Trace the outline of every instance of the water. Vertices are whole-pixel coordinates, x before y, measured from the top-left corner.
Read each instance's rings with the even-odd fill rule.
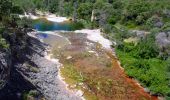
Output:
[[[73,22],[63,23],[52,22],[45,19],[37,19],[39,20],[35,20],[33,24],[33,26],[36,30],[41,31],[57,31],[57,30],[61,31],[62,30],[67,31],[71,31],[72,30],[71,23]]]

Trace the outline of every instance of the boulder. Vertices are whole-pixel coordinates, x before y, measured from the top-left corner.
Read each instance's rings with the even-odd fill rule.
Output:
[[[157,34],[156,39],[156,43],[157,43],[160,50],[160,55],[159,53],[160,56],[165,55],[163,56],[167,55],[166,56],[170,55],[170,33],[168,32],[161,32]]]

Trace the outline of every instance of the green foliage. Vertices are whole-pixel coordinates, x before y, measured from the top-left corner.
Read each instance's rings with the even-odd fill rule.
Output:
[[[19,20],[17,20],[17,23],[18,27],[22,27],[26,28],[30,27],[31,28],[33,24],[33,20],[29,19],[25,17]]]
[[[1,17],[6,16],[10,16],[10,15],[12,8],[12,4],[11,0],[0,0],[0,15]]]
[[[126,32],[120,33],[122,32],[122,28],[121,28],[117,31],[121,31],[115,34],[115,38],[120,42],[117,42],[116,51],[116,53],[121,62],[122,66],[124,67],[127,74],[131,77],[133,77],[141,82],[143,86],[147,87],[153,94],[157,94],[165,96],[169,94],[170,92],[170,88],[168,85],[170,80],[169,79],[167,74],[170,72],[168,69],[170,69],[169,64],[169,60],[167,60],[167,62],[158,58],[159,56],[159,50],[155,41],[155,37],[156,33],[160,31],[160,29],[156,28],[152,29],[150,34],[149,34],[144,38],[137,42],[137,44],[133,43],[126,43],[125,44],[124,39],[127,39],[129,37],[133,37],[133,34],[129,34],[131,33],[124,31]]]
[[[37,98],[40,94],[37,90],[31,90],[29,91],[24,93],[23,96],[23,100],[28,100]]]
[[[103,26],[103,30],[106,34],[113,33],[114,30],[112,29],[115,27],[109,24],[105,24],[107,25]]]
[[[65,3],[64,4],[64,15],[66,16],[70,16],[68,17],[73,16],[73,12],[74,8],[73,9],[72,3],[68,2],[67,2]],[[56,12],[57,12],[57,11],[56,10]]]
[[[95,23],[97,23],[97,25],[101,27],[105,27],[106,24],[114,23],[114,17],[112,20],[111,17],[115,16],[111,14],[115,13],[114,12],[114,10],[110,10],[114,8],[113,7],[110,3],[104,2],[100,2],[102,1],[94,3],[93,7],[94,11],[94,15],[96,18],[95,19]],[[108,23],[109,20],[110,23]]]
[[[168,0],[155,0],[151,1],[143,0],[77,0],[79,1],[71,0],[21,0],[13,0],[13,1],[17,6],[21,7],[24,11],[28,12],[32,11],[33,13],[36,9],[40,10],[47,11],[54,13],[57,13],[66,16],[75,16],[76,18],[85,20],[90,23],[92,12],[93,9],[94,11],[95,16],[95,20],[93,23],[93,28],[100,26],[101,27],[106,27],[105,25],[109,24],[113,25],[117,23],[121,23],[128,26],[128,28],[134,28],[139,26],[142,26],[138,28],[150,30],[149,29],[153,27],[153,17],[151,16],[158,16],[161,18],[165,19],[167,15],[168,10],[170,9],[169,4],[170,6],[170,1]],[[4,0],[7,1],[9,0]]]
[[[72,30],[78,30],[84,28],[84,27],[83,23],[79,22],[74,22],[76,23],[70,23],[71,29]]]
[[[82,19],[80,20],[78,20],[78,22],[83,24],[84,28],[93,28],[94,24],[93,26],[94,23],[90,21]]]
[[[118,28],[114,36],[118,41],[122,41],[127,38],[133,35],[132,34],[132,33],[129,32],[127,28],[120,26],[119,29]]]
[[[167,95],[169,92],[170,94],[170,87],[168,86],[168,82],[169,82],[167,78],[167,68],[166,70],[167,63],[164,61],[157,59],[153,58],[148,60],[144,59],[139,59],[134,57],[129,53],[127,53],[118,49],[116,49],[116,52],[121,62],[121,63],[125,69],[127,74],[130,76],[135,78],[139,80],[144,86],[149,88],[150,89],[152,93],[156,94]]]
[[[170,31],[170,23],[168,21],[167,24],[166,22],[163,28],[161,29],[165,31]]]
[[[30,12],[35,9],[35,4],[34,6],[33,0],[13,0],[14,4],[18,6],[25,12],[30,11]],[[39,0],[37,0],[37,1],[38,1]]]
[[[22,12],[21,8],[13,4],[14,3],[10,0],[1,0],[0,3],[0,20],[1,28],[4,28],[16,26],[15,24],[15,20],[14,16],[17,14],[22,13]]]
[[[161,18],[157,16],[153,16],[146,21],[146,24],[149,28],[153,28],[155,23],[158,22],[162,22]]]
[[[0,37],[0,48],[5,48],[5,49],[9,48],[9,45],[4,38],[2,38],[1,34]]]
[[[138,58],[142,58],[146,59],[153,58],[157,57],[159,53],[158,48],[155,42],[156,41],[154,41],[149,38],[150,39],[145,39],[138,43],[136,47],[135,45],[134,51],[132,53],[134,57]]]
[[[11,13],[13,6],[11,0],[0,0],[0,23],[4,25],[2,26],[7,26],[7,22],[8,23],[10,19],[10,15],[12,12]]]
[[[123,1],[119,0],[115,0],[115,2],[114,0],[112,4],[114,9],[122,9],[124,5]]]
[[[87,20],[91,18],[92,8],[92,3],[81,3],[79,6],[78,11],[77,9],[78,15],[78,17],[82,19],[86,19]]]
[[[124,32],[126,31],[119,30],[121,31],[117,33],[116,32],[115,37],[119,42],[117,46],[117,48],[125,52],[131,53],[135,58],[140,58],[145,59],[154,58],[158,57],[159,53],[159,50],[157,44],[155,42],[155,35],[154,33],[150,34],[146,37],[145,38],[140,40],[137,44],[135,43],[125,43],[124,40],[128,38],[133,36],[133,34],[128,32],[129,31]]]
[[[129,3],[125,9],[127,10],[125,12],[124,10],[125,20],[133,20],[137,23],[135,24],[142,24],[145,20],[146,18],[150,16],[150,8],[151,10],[149,3],[148,2],[136,1],[138,0],[134,1],[133,1]]]
[[[57,12],[59,10],[58,5],[59,5],[59,1],[57,0],[49,0],[51,1],[47,0],[48,2],[48,7],[47,7],[50,12],[53,13]]]
[[[65,78],[65,81],[71,84],[73,84],[82,83],[85,79],[82,75],[82,73],[80,72],[75,68],[73,64],[67,63],[69,64],[65,64],[63,68],[61,68],[61,72],[64,77],[65,75],[66,80]]]

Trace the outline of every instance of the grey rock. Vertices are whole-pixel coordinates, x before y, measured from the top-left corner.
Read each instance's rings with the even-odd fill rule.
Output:
[[[158,33],[158,35],[156,37],[156,41],[159,45],[161,48],[165,47],[169,45],[170,45],[170,37],[169,39],[170,36],[164,32],[162,32]]]
[[[158,45],[161,52],[160,53],[161,56],[163,54],[166,53],[170,54],[170,35],[167,31],[167,33],[165,32],[161,32],[157,34],[156,38],[156,42]]]
[[[170,18],[170,10],[166,9],[162,12],[166,15],[166,16]]]
[[[9,79],[10,75],[11,62],[10,55],[11,57],[9,50],[0,50],[0,89],[1,89],[5,86]]]
[[[145,38],[147,36],[145,35],[149,33],[149,32],[138,30],[131,30],[131,32],[133,32],[136,37],[137,35],[137,38]]]
[[[25,30],[21,28],[19,32],[16,32],[19,34],[11,34],[10,36],[6,36],[11,46],[9,51],[4,51],[0,50],[0,83],[1,81],[0,88],[0,100],[3,99],[8,99],[13,100],[11,99],[18,100],[22,100],[21,95],[26,92],[29,91],[33,90],[37,90],[40,94],[37,98],[44,97],[48,100],[81,100],[81,98],[72,93],[66,89],[65,85],[58,77],[58,69],[60,65],[59,63],[53,62],[45,58],[46,49],[48,45],[43,43],[39,40],[30,36],[27,35]]]
[[[164,25],[164,23],[160,21],[155,23],[154,22],[154,26],[160,28]]]

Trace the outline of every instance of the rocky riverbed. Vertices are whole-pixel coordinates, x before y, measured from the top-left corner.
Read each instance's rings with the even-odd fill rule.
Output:
[[[43,57],[42,57],[38,55],[34,55],[32,58],[32,62],[33,60],[38,67],[39,72],[37,73],[31,74],[31,81],[37,86],[35,87],[39,87],[38,89],[41,91],[48,100],[81,100],[81,94],[77,93],[79,92],[74,92],[70,90],[68,90],[66,86],[67,86],[62,79],[59,74],[59,68],[61,65],[58,59],[55,59],[51,58],[50,54],[47,53],[50,51],[50,48],[47,47],[46,51],[44,51]],[[31,34],[30,36],[32,36]]]
[[[126,75],[114,53],[114,48],[111,48],[112,42],[111,42],[103,37],[100,29],[91,30],[87,29],[72,31],[60,31],[56,30],[48,31],[44,31],[32,30],[28,32],[23,29],[21,29],[20,35],[13,34],[12,36],[7,36],[11,45],[9,50],[5,52],[0,51],[0,56],[2,59],[0,65],[8,67],[0,67],[8,71],[1,79],[3,84],[1,85],[2,91],[0,91],[0,99],[10,100],[13,99],[17,100],[28,99],[26,100],[35,99],[58,100],[85,100],[83,99],[92,100],[139,100],[143,99],[150,100],[157,100],[157,98],[146,93],[143,88],[137,82],[130,78]],[[53,16],[46,16],[45,18],[50,21],[57,22],[62,22],[67,20],[66,18]],[[36,19],[40,17],[35,16],[31,16],[32,19]],[[8,56],[6,52],[10,52]],[[2,70],[1,74],[5,73]]]

